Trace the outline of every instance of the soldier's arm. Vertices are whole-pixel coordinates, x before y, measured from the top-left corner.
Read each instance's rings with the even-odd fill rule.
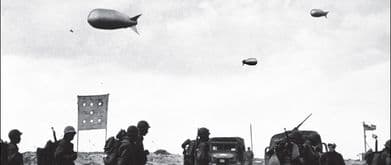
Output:
[[[340,153],[339,155],[340,159],[339,159],[340,161],[340,165],[345,165],[345,162],[343,157]]]
[[[324,165],[326,157],[326,155],[327,153],[323,154],[320,156],[320,165]]]
[[[135,145],[130,145],[130,147],[128,151],[129,153],[129,165],[137,165],[141,163],[141,164],[145,164],[146,162],[147,161],[143,159],[147,157],[143,156],[144,157],[138,157],[137,153],[137,149]]]
[[[12,145],[14,144],[10,144],[7,146],[7,150],[8,156],[7,155],[8,161],[11,161],[15,159],[17,155],[18,152],[16,146]]]
[[[23,155],[20,153],[15,154],[18,156],[15,157],[16,161],[15,159],[16,164],[23,165],[24,164],[23,161]]]
[[[73,160],[73,161],[77,159],[77,152],[74,152],[73,148],[73,144],[70,145],[72,145],[71,149],[72,153],[73,154],[69,155],[71,160]]]

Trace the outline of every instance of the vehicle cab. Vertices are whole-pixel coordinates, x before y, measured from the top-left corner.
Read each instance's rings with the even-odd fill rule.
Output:
[[[214,137],[209,140],[209,144],[210,150],[209,148],[210,160],[210,165],[243,165],[245,161],[244,154],[245,150],[245,146],[244,141],[242,138],[238,137]]]

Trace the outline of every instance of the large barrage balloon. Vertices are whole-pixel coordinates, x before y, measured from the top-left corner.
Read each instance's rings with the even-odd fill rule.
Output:
[[[328,15],[329,11],[324,11],[320,9],[312,9],[310,12],[311,16],[314,17],[320,17],[325,16],[323,17],[327,18],[327,13]]]
[[[244,64],[249,65],[256,65],[257,63],[257,59],[255,58],[250,58],[242,60],[242,65],[246,65]]]
[[[88,18],[88,23],[95,28],[109,30],[122,28],[126,28],[130,27],[131,28],[137,33],[138,33],[136,27],[137,23],[137,19],[141,16],[141,14],[133,17],[131,19],[129,16],[119,12],[115,10],[107,9],[94,9],[89,13]]]

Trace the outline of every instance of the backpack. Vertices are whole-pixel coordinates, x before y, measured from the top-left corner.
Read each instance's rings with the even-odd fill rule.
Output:
[[[185,148],[185,150],[184,155],[189,157],[193,157],[195,153],[196,147],[196,142],[195,140],[191,140],[188,146],[188,148]]]
[[[116,137],[110,137],[110,138],[106,140],[104,148],[104,153],[105,151],[106,157],[104,159],[104,164],[107,165],[113,165],[117,163],[117,160],[119,156],[118,151],[121,144],[121,142],[120,140],[115,138]]]
[[[116,137],[110,137],[110,138],[106,140],[104,148],[104,152],[107,154],[111,153],[113,152],[115,147],[115,143],[118,143],[115,141],[119,141],[118,140],[114,138]]]
[[[195,164],[203,164],[210,161],[210,157],[208,156],[209,154],[209,141],[204,141],[206,142],[199,142],[196,147],[195,152]]]
[[[8,148],[8,143],[6,142],[2,142],[4,141],[0,140],[1,150],[1,165],[7,165],[8,163],[8,152],[7,154]]]
[[[55,165],[55,152],[58,145],[60,141],[58,141],[52,142],[50,139],[46,144],[44,148],[37,148],[37,165]]]

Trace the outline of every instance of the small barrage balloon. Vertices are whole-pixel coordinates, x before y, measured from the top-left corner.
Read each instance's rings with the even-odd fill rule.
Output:
[[[137,22],[138,24],[137,19],[142,15],[140,14],[131,18],[127,15],[122,13],[115,10],[107,9],[94,9],[89,13],[88,18],[88,22],[92,27],[100,29],[109,30],[117,29],[122,28],[126,28],[130,27],[131,28],[138,34],[138,32],[136,28]]]
[[[256,65],[257,63],[257,59],[255,58],[249,58],[242,60],[242,65],[246,65],[244,64],[249,65]]]
[[[327,16],[329,12],[330,11],[326,11],[319,9],[312,9],[310,12],[311,16],[314,17],[320,17],[325,16],[323,17],[327,18]]]

